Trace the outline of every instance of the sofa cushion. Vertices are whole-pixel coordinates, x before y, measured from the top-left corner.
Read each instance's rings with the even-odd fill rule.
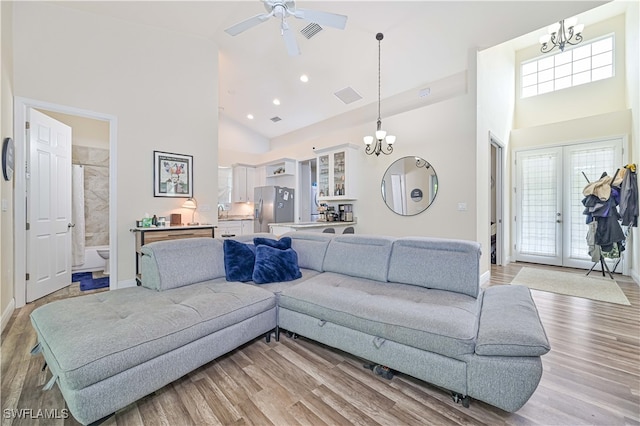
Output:
[[[431,289],[410,285],[391,283],[385,283],[333,273],[325,272],[283,291],[280,296],[279,304],[281,308],[303,313],[319,319],[417,348],[448,356],[460,358],[464,355],[473,354],[475,339],[477,332],[477,315],[478,303],[475,298],[458,293]]]
[[[319,272],[323,272],[323,265],[325,256],[329,243],[336,234],[331,234],[315,232],[306,232],[291,232],[284,235],[291,237],[291,246],[296,252],[298,256],[298,263],[301,268],[311,269]]]
[[[452,291],[477,297],[479,290],[480,269],[479,271],[480,244],[472,241],[419,237],[399,238],[394,242],[390,258],[388,280],[394,282],[418,285],[424,287]]]
[[[361,235],[340,235],[332,238],[327,249],[323,266],[324,271],[339,273],[355,277],[366,278],[379,281],[386,281],[387,279],[390,253],[394,239],[390,237]]]
[[[298,260],[296,252],[291,248],[283,250],[266,245],[256,245],[255,262],[252,277],[254,283],[260,284],[291,281],[300,278],[302,275],[298,265]]]
[[[141,249],[141,268],[142,286],[157,290],[166,290],[205,281],[211,280],[225,276],[225,267],[223,257],[223,248],[221,240],[210,238],[191,238],[166,241],[160,241],[144,245]]]
[[[275,295],[256,286],[228,282],[220,279],[159,292],[142,287],[127,288],[51,302],[34,310],[30,316],[40,341],[52,355],[48,360],[53,373],[58,375],[64,386],[70,389],[81,389],[215,332],[262,313],[273,310],[273,328],[276,322],[275,305]]]
[[[490,287],[485,290],[483,296],[477,342],[475,351],[478,355],[495,356],[539,356],[545,354],[551,349],[536,307],[528,288],[523,286],[504,285]]]
[[[283,237],[279,239],[275,239],[262,237],[256,237],[253,241],[255,246],[262,245],[266,245],[278,249],[285,250],[291,248],[291,237]]]
[[[225,276],[227,281],[237,281],[244,282],[251,281],[254,268],[256,247],[252,244],[247,244],[233,240],[228,239],[223,242],[224,252]]]

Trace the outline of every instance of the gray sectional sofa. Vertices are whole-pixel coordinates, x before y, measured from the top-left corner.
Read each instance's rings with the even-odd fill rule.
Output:
[[[258,285],[225,280],[225,255],[222,240],[202,238],[152,243],[142,248],[142,286],[95,294],[53,302],[36,309],[30,316],[40,342],[33,352],[42,352],[53,376],[48,386],[57,383],[74,417],[84,425],[103,418],[231,350],[262,335],[279,337],[281,329],[312,339],[452,391],[463,403],[475,398],[507,411],[517,411],[534,393],[542,374],[541,356],[551,349],[528,288],[517,286],[498,286],[479,290],[479,244],[467,241],[426,238],[395,238],[365,235],[338,235],[298,232],[289,234],[302,276],[296,280]],[[239,241],[251,242],[255,235],[238,237]]]

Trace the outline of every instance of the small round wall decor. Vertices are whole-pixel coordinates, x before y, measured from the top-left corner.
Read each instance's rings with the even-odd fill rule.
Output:
[[[14,143],[12,138],[8,137],[3,140],[2,155],[2,166],[3,176],[6,181],[10,181],[13,177],[15,156],[14,149]]]
[[[413,189],[410,194],[411,199],[415,202],[418,202],[422,200],[423,196],[423,192],[421,189],[417,188],[415,189]]]

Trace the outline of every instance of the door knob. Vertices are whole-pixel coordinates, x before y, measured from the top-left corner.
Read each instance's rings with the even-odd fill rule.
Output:
[[[67,227],[68,229],[71,228],[75,227],[75,224],[69,223],[68,223]]]

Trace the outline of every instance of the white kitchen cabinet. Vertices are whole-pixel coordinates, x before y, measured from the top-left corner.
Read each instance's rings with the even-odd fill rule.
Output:
[[[241,221],[235,220],[231,220],[227,221],[226,220],[222,221],[219,221],[217,226],[214,231],[215,238],[227,238],[242,235],[242,226]]]
[[[317,167],[318,201],[330,201],[353,200],[357,199],[357,191],[355,178],[357,171],[357,145],[346,144],[336,147],[319,150],[316,150],[317,158]]]
[[[238,164],[234,164],[232,167],[233,182],[232,187],[232,202],[253,202],[253,196],[255,184],[255,168],[252,166]]]
[[[252,220],[242,220],[241,222],[241,226],[242,232],[241,230],[241,235],[246,235],[254,233],[254,221]]]

